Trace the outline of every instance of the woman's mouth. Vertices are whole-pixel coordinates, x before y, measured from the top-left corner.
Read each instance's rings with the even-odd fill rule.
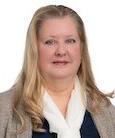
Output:
[[[53,64],[56,65],[65,65],[69,63],[68,61],[54,61]]]

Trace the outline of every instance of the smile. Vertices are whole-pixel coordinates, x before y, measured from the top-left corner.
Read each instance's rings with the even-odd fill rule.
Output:
[[[53,64],[58,65],[65,65],[69,63],[68,61],[54,61]]]

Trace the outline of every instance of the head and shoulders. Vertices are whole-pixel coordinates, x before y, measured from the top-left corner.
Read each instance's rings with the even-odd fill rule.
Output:
[[[22,103],[24,111],[28,116],[32,118],[33,127],[36,131],[36,121],[41,127],[43,118],[42,105],[42,85],[49,90],[49,94],[56,100],[58,100],[59,90],[63,101],[63,95],[67,95],[64,93],[71,90],[73,86],[75,77],[77,75],[80,81],[82,88],[86,91],[86,95],[88,100],[87,105],[88,111],[95,115],[99,110],[100,106],[100,110],[108,107],[114,112],[115,108],[111,104],[109,100],[106,95],[101,92],[96,85],[95,82],[91,67],[86,37],[85,31],[84,24],[80,16],[76,12],[69,8],[61,5],[55,6],[57,5],[48,5],[50,6],[43,7],[37,10],[34,15],[29,26],[27,34],[25,53],[24,62],[23,66],[16,83],[9,91],[4,93],[0,94],[0,108],[8,107],[2,111],[10,111],[12,106],[15,110],[11,110],[15,112],[19,103]],[[7,100],[8,104],[5,104]],[[55,94],[53,93],[55,90]],[[21,123],[23,124],[23,120]]]

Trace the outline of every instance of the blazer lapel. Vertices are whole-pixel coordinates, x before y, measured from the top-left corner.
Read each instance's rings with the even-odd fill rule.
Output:
[[[93,116],[91,117],[94,119],[95,125],[96,125],[98,130],[101,137],[102,138],[115,138],[115,124],[113,122],[111,110],[108,110],[111,108],[111,104],[108,108],[103,106],[100,114]],[[115,114],[115,109],[114,112]],[[115,120],[115,117],[114,118]]]

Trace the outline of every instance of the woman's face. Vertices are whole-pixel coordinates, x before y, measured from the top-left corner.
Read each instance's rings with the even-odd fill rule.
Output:
[[[67,16],[67,17],[62,18],[58,18],[48,19],[44,22],[43,23],[40,29],[38,39],[38,43],[39,61],[39,67],[42,75],[46,80],[53,79],[53,80],[60,79],[65,79],[73,77],[75,77],[81,62],[80,43],[80,39],[79,37],[77,28],[72,18]]]

